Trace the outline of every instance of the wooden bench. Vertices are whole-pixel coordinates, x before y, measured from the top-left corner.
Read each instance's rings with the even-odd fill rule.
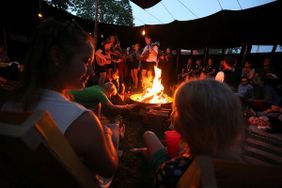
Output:
[[[260,188],[275,188],[282,187],[282,167],[273,167],[252,165],[231,161],[215,159],[205,156],[197,156],[188,168],[180,179],[178,183],[177,188],[216,188],[220,187],[223,188],[253,188],[251,187]]]

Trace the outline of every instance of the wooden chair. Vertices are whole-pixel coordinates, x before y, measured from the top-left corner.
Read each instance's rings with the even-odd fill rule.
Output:
[[[219,188],[217,187],[226,188],[253,188],[251,187],[260,188],[275,188],[282,187],[282,167],[276,167],[258,166],[245,164],[243,163],[230,161],[213,159],[205,156],[197,156],[188,168],[180,179],[177,185],[177,188]]]
[[[0,112],[0,187],[82,187],[89,188],[98,187],[94,174],[85,166],[81,162],[65,138],[58,129],[52,118],[48,112],[38,111],[30,113],[22,113]]]

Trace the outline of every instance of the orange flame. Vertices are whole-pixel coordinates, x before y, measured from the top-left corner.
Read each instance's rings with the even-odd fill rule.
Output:
[[[155,72],[155,76],[152,83],[150,78],[148,79],[146,84],[145,85],[147,86],[144,93],[140,94],[136,94],[131,96],[132,99],[137,101],[142,102],[154,104],[161,104],[168,103],[172,102],[172,99],[163,93],[164,88],[162,84],[161,83],[161,73],[162,73],[161,69],[157,68],[157,66],[154,67]],[[151,84],[151,88],[150,86]]]

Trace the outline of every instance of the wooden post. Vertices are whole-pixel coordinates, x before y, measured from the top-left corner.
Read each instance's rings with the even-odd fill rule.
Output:
[[[203,65],[206,65],[207,64],[208,52],[208,48],[209,50],[208,46],[205,46],[204,51]]]

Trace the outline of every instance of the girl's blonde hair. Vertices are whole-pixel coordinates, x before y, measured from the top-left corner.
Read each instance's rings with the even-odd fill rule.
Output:
[[[228,153],[236,147],[240,148],[240,143],[245,133],[245,125],[241,108],[241,104],[239,100],[227,85],[214,80],[210,80],[196,80],[184,83],[180,85],[174,95],[173,112],[173,119],[176,129],[182,134],[183,138],[189,144],[192,154],[201,154],[215,156]]]

